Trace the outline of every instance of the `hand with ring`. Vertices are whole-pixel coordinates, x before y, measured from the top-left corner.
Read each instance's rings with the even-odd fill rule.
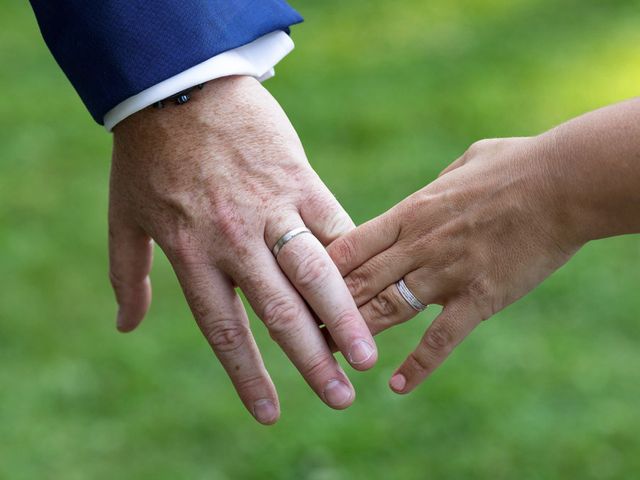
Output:
[[[223,365],[246,407],[263,424],[275,423],[280,413],[277,394],[250,330],[247,315],[234,287],[238,286],[269,331],[320,398],[332,408],[346,408],[353,402],[355,394],[351,383],[332,354],[324,336],[330,336],[351,365],[360,371],[374,366],[377,356],[374,340],[339,272],[324,247],[354,227],[350,218],[310,166],[297,135],[279,105],[256,80],[246,77],[227,77],[208,83],[195,99],[177,109],[144,109],[115,126],[109,215],[111,277],[119,305],[118,327],[122,332],[134,329],[144,317],[150,302],[151,239],[155,240],[169,258],[200,329]]]
[[[430,304],[443,305],[443,309],[427,330],[417,347],[391,377],[390,386],[397,393],[408,393],[434,371],[460,342],[480,323],[528,292],[567,261],[581,244],[572,240],[557,214],[559,201],[546,174],[552,167],[552,159],[544,154],[543,142],[534,138],[487,140],[475,144],[434,182],[411,196],[386,213],[350,232],[330,245],[329,252],[339,268],[363,316],[374,334],[410,319]]]

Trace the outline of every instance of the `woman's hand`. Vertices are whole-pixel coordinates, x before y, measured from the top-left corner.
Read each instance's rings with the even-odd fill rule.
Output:
[[[417,313],[399,293],[396,283],[403,278],[411,291],[422,304],[440,304],[445,308],[428,329],[418,346],[392,377],[390,385],[398,393],[408,393],[439,366],[452,350],[477,325],[527,293],[566,262],[582,245],[591,240],[630,233],[640,232],[640,97],[587,113],[536,137],[479,141],[443,172],[437,180],[379,217],[350,232],[330,245],[330,251],[373,334],[412,318]]]
[[[331,244],[329,249],[373,334],[413,318],[417,313],[400,294],[396,284],[403,277],[410,291],[424,304],[438,304],[445,307],[428,329],[419,344],[391,378],[390,387],[398,393],[408,393],[437,368],[456,346],[480,323],[527,293],[566,262],[585,241],[580,240],[563,200],[563,190],[558,185],[566,176],[552,143],[545,137],[484,140],[473,145],[463,156],[448,167],[436,181],[411,196],[381,216],[352,231]]]

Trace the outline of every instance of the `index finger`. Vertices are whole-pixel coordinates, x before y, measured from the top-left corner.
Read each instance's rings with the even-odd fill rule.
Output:
[[[391,247],[396,241],[400,233],[400,224],[395,220],[395,216],[386,213],[363,224],[334,241],[327,247],[327,251],[342,276],[345,276],[360,266],[372,257]]]

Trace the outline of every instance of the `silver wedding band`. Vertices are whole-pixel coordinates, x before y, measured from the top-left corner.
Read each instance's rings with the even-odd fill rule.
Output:
[[[304,227],[300,227],[295,229],[291,230],[283,235],[276,243],[272,250],[274,257],[278,258],[277,257],[282,248],[290,241],[297,236],[305,233],[312,234],[312,233],[308,228]]]
[[[426,309],[427,305],[423,304],[411,291],[408,287],[403,279],[402,279],[396,283],[397,288],[400,294],[407,303],[416,311],[420,312]]]

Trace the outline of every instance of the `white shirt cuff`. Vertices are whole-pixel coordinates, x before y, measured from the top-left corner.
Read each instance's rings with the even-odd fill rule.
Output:
[[[270,78],[275,74],[274,67],[280,60],[293,50],[294,44],[289,35],[282,31],[276,31],[263,36],[248,44],[222,53],[191,68],[159,83],[123,101],[108,112],[104,118],[104,126],[109,131],[122,120],[146,107],[182,91],[202,83],[219,78],[232,75],[245,75],[255,77],[261,82]]]

